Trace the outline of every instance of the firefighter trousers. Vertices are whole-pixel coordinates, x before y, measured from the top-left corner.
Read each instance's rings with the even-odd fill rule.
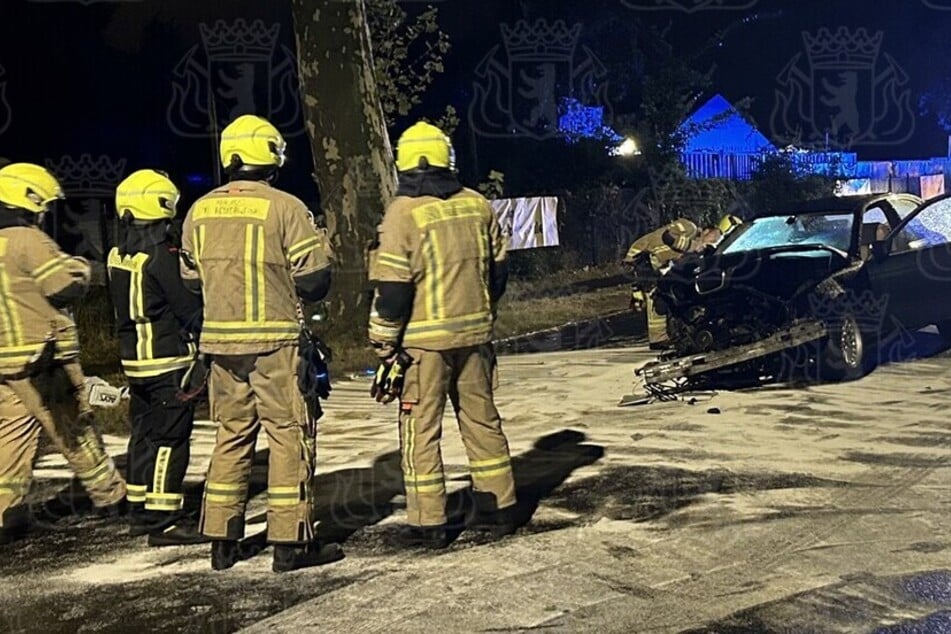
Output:
[[[268,439],[267,535],[270,543],[301,544],[313,541],[315,534],[313,481],[315,473],[316,445],[316,423],[297,387],[298,347],[288,346],[266,354],[244,355],[216,355],[213,360],[210,381],[210,398],[213,419],[218,426],[216,443],[206,482],[201,522],[201,532],[212,539],[237,540],[244,536],[244,520],[256,439],[262,426]]]
[[[418,526],[433,526],[446,524],[446,492],[440,444],[442,433],[442,421],[447,395],[452,403],[468,458],[476,500],[486,507],[478,510],[491,512],[512,506],[516,503],[515,487],[508,443],[503,431],[501,418],[494,403],[493,390],[496,382],[495,357],[491,344],[437,352],[408,348],[407,353],[415,360],[406,373],[400,409],[400,443],[406,498],[408,524]]]
[[[182,402],[178,397],[185,370],[178,370],[150,378],[130,381],[130,404],[131,434],[128,447],[127,498],[132,507],[131,521],[142,523],[151,523],[181,512],[184,503],[183,484],[190,458],[190,440],[194,419],[194,401]]]
[[[114,462],[106,453],[95,425],[93,411],[84,398],[83,377],[78,361],[57,365],[32,377],[0,380],[0,527],[16,525],[26,521],[28,516],[24,503],[32,478],[33,465],[41,429],[45,431],[58,451],[63,454],[95,506],[104,507],[120,502],[126,494],[125,482],[116,469]]]
[[[650,344],[661,344],[669,341],[666,316],[662,315],[657,312],[652,291],[646,294],[645,301],[645,310],[647,317],[648,339]]]

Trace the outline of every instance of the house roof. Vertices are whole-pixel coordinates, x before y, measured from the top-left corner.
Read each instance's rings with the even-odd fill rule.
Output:
[[[689,135],[684,149],[686,153],[703,152],[756,153],[776,150],[775,146],[740,114],[733,105],[718,93],[699,108],[681,124],[680,129]]]

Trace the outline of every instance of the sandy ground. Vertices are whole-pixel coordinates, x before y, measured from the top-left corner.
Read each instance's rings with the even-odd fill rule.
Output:
[[[887,365],[857,383],[794,388],[776,386],[638,407],[616,408],[617,398],[630,390],[633,367],[649,358],[645,348],[626,348],[502,357],[498,402],[512,446],[524,528],[496,544],[463,531],[449,549],[438,553],[399,550],[392,537],[403,516],[394,407],[379,407],[366,397],[367,381],[340,382],[327,403],[320,439],[321,532],[342,541],[348,558],[330,566],[281,576],[270,573],[270,550],[262,551],[263,463],[256,467],[257,485],[249,516],[248,559],[224,574],[209,571],[206,546],[150,550],[115,523],[70,517],[22,543],[0,548],[0,632],[130,631],[303,632],[597,631],[602,632],[951,632],[951,352]],[[447,424],[444,454],[450,490],[450,513],[459,534],[468,504],[465,454],[453,424]],[[190,476],[197,496],[214,431],[202,423],[197,431]],[[62,483],[60,467],[52,456],[38,470],[47,490]]]

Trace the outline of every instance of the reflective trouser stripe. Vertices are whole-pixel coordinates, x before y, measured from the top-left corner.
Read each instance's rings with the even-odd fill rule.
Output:
[[[28,492],[30,481],[26,479],[5,479],[0,481],[0,494],[6,493],[17,496],[24,495]]]
[[[148,488],[146,485],[127,484],[127,500],[131,503],[144,503],[146,500],[146,496]]]
[[[432,473],[434,474],[417,475],[404,474],[404,483],[408,491],[419,493],[426,493],[441,492],[445,490],[444,474],[440,473]]]
[[[152,489],[155,494],[164,494],[168,468],[172,452],[172,447],[163,446],[158,448],[155,466],[153,472],[153,484]]]
[[[236,502],[243,502],[247,494],[245,487],[241,485],[222,483],[214,483],[208,482],[205,488],[205,498],[207,502],[222,504],[230,504]]]
[[[93,485],[110,477],[112,472],[112,466],[108,460],[101,462],[96,466],[88,471],[76,474],[77,476],[85,485]]]
[[[287,486],[283,487],[271,487],[267,489],[268,505],[273,506],[295,506],[302,501],[300,487],[298,486]]]
[[[145,509],[159,511],[179,511],[183,506],[184,498],[183,494],[155,493],[148,493],[145,497]]]
[[[473,478],[488,478],[493,477],[511,472],[511,461],[509,455],[497,458],[471,462],[469,469]]]

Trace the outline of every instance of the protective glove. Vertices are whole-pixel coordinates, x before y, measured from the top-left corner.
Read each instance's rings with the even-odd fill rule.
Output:
[[[371,387],[370,394],[377,402],[387,404],[400,397],[403,389],[406,370],[413,364],[413,359],[404,350],[400,350],[393,355],[382,360],[375,374],[373,383]]]
[[[199,354],[192,363],[182,379],[176,397],[181,402],[187,402],[196,399],[205,392],[210,371],[205,355]]]
[[[645,308],[645,296],[644,292],[638,289],[632,290],[630,305],[630,309],[634,312],[642,312]]]

